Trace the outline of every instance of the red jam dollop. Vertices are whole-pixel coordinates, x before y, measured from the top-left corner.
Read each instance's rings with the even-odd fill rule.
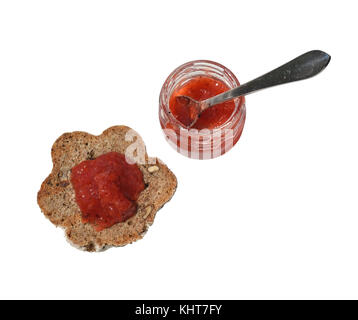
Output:
[[[136,201],[145,187],[142,173],[136,164],[129,164],[126,160],[124,155],[116,152],[111,152],[100,156],[94,160],[86,160],[77,165],[72,169],[71,176],[71,182],[74,188],[76,201],[79,206],[82,213],[82,221],[94,225],[96,232],[110,227],[117,223],[125,221],[136,213],[137,209],[137,205]]]
[[[199,76],[190,80],[182,86],[175,90],[172,94],[169,101],[169,107],[171,112],[176,119],[180,119],[185,117],[182,111],[182,106],[176,97],[181,96],[187,96],[198,101],[204,100],[229,90],[230,88],[222,81],[206,76]],[[235,109],[235,102],[232,100],[211,107],[202,112],[199,118],[192,128],[200,130],[203,129],[214,129],[224,124],[231,116]]]

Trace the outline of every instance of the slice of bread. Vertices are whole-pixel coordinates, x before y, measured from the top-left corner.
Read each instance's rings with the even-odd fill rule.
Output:
[[[64,228],[68,239],[72,245],[87,251],[101,251],[112,246],[123,246],[142,238],[153,221],[157,212],[175,193],[177,182],[176,177],[163,162],[156,158],[148,158],[143,141],[131,128],[124,126],[116,126],[105,130],[101,135],[96,136],[83,132],[66,133],[57,139],[52,148],[52,154],[53,168],[51,173],[42,184],[37,199],[39,205],[43,213],[53,224]],[[137,202],[138,206],[137,213],[125,222],[118,223],[97,233],[91,224],[83,223],[81,212],[75,200],[75,194],[70,180],[72,168],[84,160],[93,159],[103,154],[114,151],[124,154],[130,145],[133,145],[133,136],[137,136],[134,141],[144,152],[144,161],[136,161],[142,173],[146,187],[141,193]]]

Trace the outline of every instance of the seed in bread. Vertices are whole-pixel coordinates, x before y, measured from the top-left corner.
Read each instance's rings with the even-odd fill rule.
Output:
[[[57,139],[52,148],[52,154],[53,168],[51,173],[44,181],[38,194],[38,203],[43,213],[52,223],[65,229],[68,240],[75,246],[88,251],[100,251],[112,246],[123,246],[142,238],[153,221],[157,212],[175,193],[177,181],[175,176],[162,161],[156,158],[148,158],[143,141],[138,134],[134,134],[131,128],[124,126],[116,126],[108,129],[98,136],[93,135],[83,132],[66,133]],[[83,161],[94,159],[101,155],[111,152],[117,152],[123,154],[132,147],[135,135],[135,143],[141,147],[136,150],[144,150],[144,154],[133,157],[143,175],[144,182],[146,187],[141,193],[137,201],[137,213],[127,220],[116,224],[99,232],[90,224],[82,222],[81,212],[76,202],[74,190],[71,181],[71,169]],[[156,167],[153,172],[152,167]]]
[[[159,171],[159,167],[157,166],[151,166],[148,168],[148,172],[152,173],[158,171]]]

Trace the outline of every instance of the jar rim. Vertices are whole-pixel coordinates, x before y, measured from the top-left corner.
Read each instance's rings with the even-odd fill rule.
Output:
[[[235,83],[239,86],[240,82],[232,71],[223,65],[217,62],[203,59],[193,60],[185,63],[179,66],[172,71],[166,79],[161,89],[159,102],[163,105],[166,113],[171,122],[176,124],[179,129],[190,132],[187,128],[183,127],[183,125],[174,117],[169,108],[169,104],[164,100],[164,96],[165,90],[168,86],[168,85],[171,80],[175,75],[189,67],[193,66],[196,64],[206,64],[221,68],[225,72],[229,75]],[[238,102],[235,106],[235,108],[228,119],[220,126],[213,129],[206,129],[212,131],[226,129],[230,126],[234,117],[240,110],[244,104],[245,100],[244,96],[236,98]]]

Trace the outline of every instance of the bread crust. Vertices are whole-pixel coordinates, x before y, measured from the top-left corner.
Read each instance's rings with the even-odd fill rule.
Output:
[[[38,193],[37,200],[42,212],[55,225],[64,228],[68,240],[76,247],[88,251],[101,251],[113,246],[123,246],[142,238],[153,221],[157,212],[174,195],[177,185],[177,181],[175,176],[162,161],[156,158],[149,158],[145,150],[145,145],[139,135],[129,127],[123,126],[114,126],[104,131],[101,135],[97,136],[82,132],[65,133],[56,140],[51,150],[53,166],[51,174],[44,180]],[[136,214],[125,222],[118,223],[97,233],[91,224],[82,222],[81,212],[75,200],[75,196],[70,177],[72,168],[84,160],[94,159],[103,154],[114,151],[124,154],[129,145],[133,144],[133,140],[127,141],[129,129],[133,137],[133,131],[136,135],[135,142],[140,144],[144,149],[145,159],[144,163],[137,163],[142,173],[146,187],[141,193],[138,199],[138,209]]]

